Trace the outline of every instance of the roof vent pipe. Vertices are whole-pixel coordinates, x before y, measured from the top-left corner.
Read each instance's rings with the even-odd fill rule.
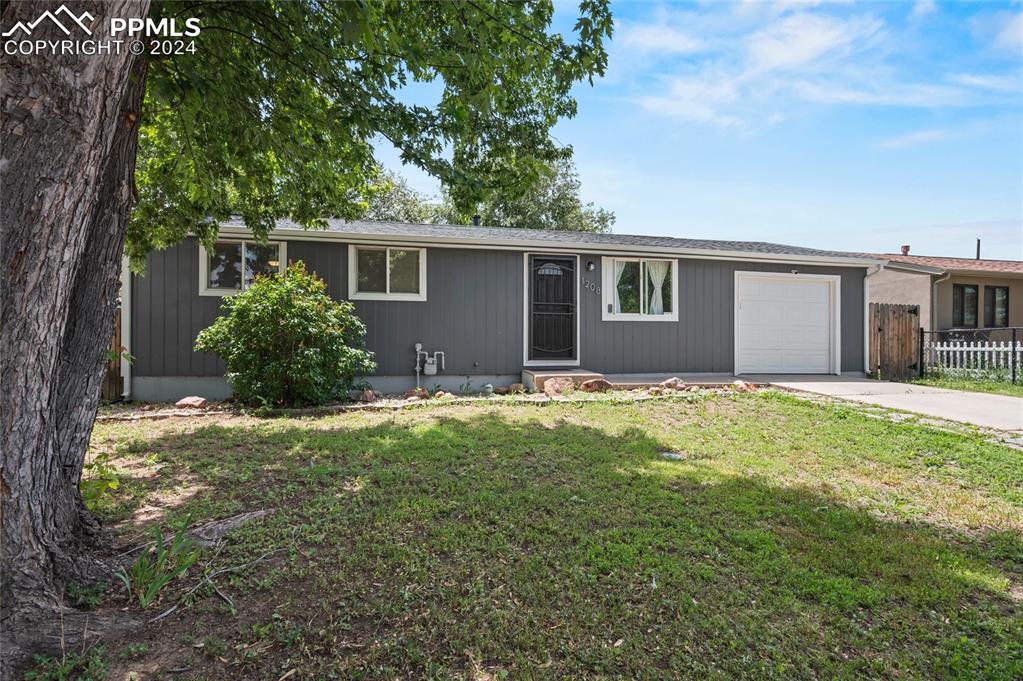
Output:
[[[901,252],[903,256],[905,256],[909,255],[910,251],[910,245],[902,245],[901,248]]]
[[[980,260],[981,258],[981,239],[977,237],[976,244],[976,260]]]
[[[476,214],[472,216],[472,225],[475,226],[480,226],[481,222],[481,218],[479,214]]]

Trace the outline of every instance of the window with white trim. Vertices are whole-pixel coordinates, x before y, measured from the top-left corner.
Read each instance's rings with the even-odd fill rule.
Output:
[[[389,300],[426,301],[426,248],[396,246],[363,246],[349,245],[349,298],[356,300]]]
[[[284,274],[286,267],[285,244],[274,242],[263,243],[241,240],[218,240],[211,251],[200,246],[200,295],[210,295],[215,296],[232,295],[249,287],[257,276],[275,273]]]
[[[603,305],[602,320],[609,321],[641,320],[648,321],[678,321],[677,300],[677,259],[603,257],[602,262],[603,281],[602,300]]]

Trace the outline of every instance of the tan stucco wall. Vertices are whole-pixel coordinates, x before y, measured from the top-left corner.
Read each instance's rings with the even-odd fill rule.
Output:
[[[985,299],[984,286],[1009,286],[1009,326],[1023,326],[1023,279],[1017,279],[1002,277],[982,277],[953,275],[950,279],[937,283],[936,311],[937,330],[952,328],[952,300],[954,284],[977,284],[979,296],[978,326],[983,327],[989,326],[990,320],[985,319],[984,303]]]
[[[921,314],[920,325],[927,330],[931,329],[930,325],[931,313],[930,296],[931,278],[929,274],[915,273],[886,269],[882,269],[866,277],[869,288],[869,303],[887,303],[916,305],[920,306]],[[1012,295],[1010,291],[1010,304]]]

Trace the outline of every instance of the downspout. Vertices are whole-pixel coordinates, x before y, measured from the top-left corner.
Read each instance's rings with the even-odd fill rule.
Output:
[[[870,336],[869,297],[869,285],[870,277],[878,273],[884,269],[886,263],[877,264],[877,270],[871,271],[872,268],[868,268],[864,279],[863,292],[863,340],[864,362],[864,372],[867,377],[871,375],[870,358]]]
[[[131,276],[129,260],[125,255],[122,259],[122,265],[120,279],[120,310],[121,344],[120,367],[123,384],[122,398],[127,401],[131,399],[131,375],[132,367],[130,359],[131,339],[131,310],[132,306],[131,287]]]
[[[930,305],[930,324],[931,328],[927,330],[932,331],[936,330],[937,323],[936,311],[937,313],[937,306],[936,302],[937,296],[937,288],[938,284],[948,280],[952,276],[952,272],[947,272],[942,276],[940,276],[932,281],[932,285]]]

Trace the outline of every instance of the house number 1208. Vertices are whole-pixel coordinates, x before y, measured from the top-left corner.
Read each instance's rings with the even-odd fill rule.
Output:
[[[583,283],[585,288],[599,295],[601,291],[600,286],[593,282],[584,278]]]

